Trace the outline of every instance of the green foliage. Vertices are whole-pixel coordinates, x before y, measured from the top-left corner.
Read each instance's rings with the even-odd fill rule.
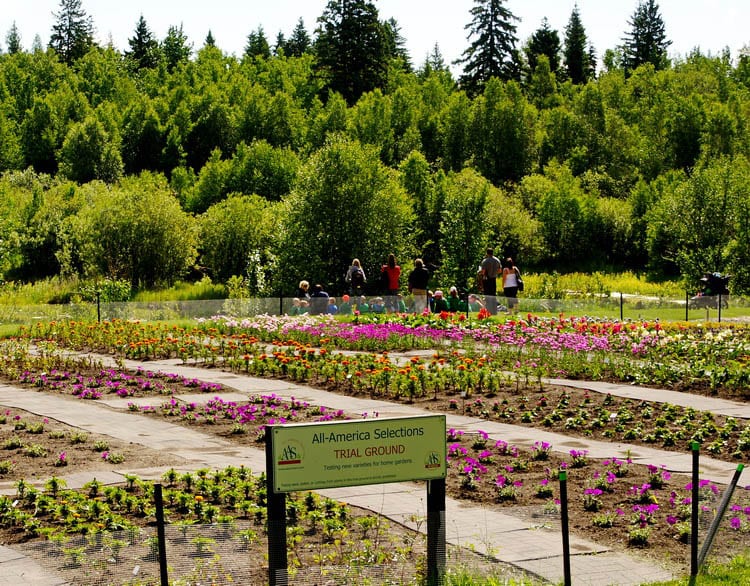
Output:
[[[400,259],[412,254],[410,233],[413,217],[406,193],[396,180],[395,175],[383,166],[376,151],[359,143],[342,139],[333,139],[320,151],[313,154],[301,170],[297,187],[285,202],[283,243],[280,249],[280,285],[287,291],[291,291],[301,279],[320,283],[333,291],[343,288],[343,276],[353,257],[362,261],[366,274],[377,274],[383,258],[391,251]]]
[[[272,293],[269,286],[274,267],[273,258],[275,248],[276,230],[275,219],[278,213],[279,204],[272,204],[257,196],[239,196],[232,196],[208,209],[199,219],[200,235],[203,250],[201,262],[217,280],[225,281],[234,275],[251,277],[250,293],[254,296]]]
[[[485,231],[487,224],[487,215],[486,210],[490,187],[489,182],[473,171],[466,170],[459,174],[449,176],[446,182],[446,194],[443,214],[440,226],[440,240],[442,264],[439,277],[440,282],[449,283],[467,291],[476,275],[478,265],[484,256],[484,251],[487,245],[485,241]]]
[[[127,280],[106,278],[99,282],[92,282],[81,285],[80,290],[81,300],[90,302],[99,301],[104,303],[109,302],[122,302],[129,301],[132,295],[131,283]]]
[[[106,276],[127,279],[134,288],[153,286],[160,283],[172,283],[184,274],[192,265],[196,257],[197,230],[194,219],[181,210],[178,202],[168,190],[163,179],[146,173],[137,178],[129,178],[107,190],[94,188],[89,191],[90,205],[83,209],[77,217],[77,244],[86,274]]]
[[[518,85],[512,82],[503,85],[496,79],[492,79],[487,84],[483,95],[475,100],[472,121],[471,135],[474,153],[474,162],[478,170],[494,184],[498,185],[506,181],[518,181],[532,170],[536,156],[537,143],[535,138],[537,119],[536,109],[525,100]]]
[[[91,115],[83,122],[72,126],[69,131],[63,143],[59,156],[60,172],[69,179],[81,183],[97,180],[101,180],[110,183],[115,182],[122,174],[123,167],[119,147],[111,138],[100,121]]]
[[[670,277],[682,273],[689,282],[708,265],[732,273],[733,294],[750,290],[745,203],[748,155],[748,60],[742,55],[703,56],[698,50],[675,61],[626,66],[624,52],[606,55],[607,72],[595,79],[591,49],[575,8],[565,31],[562,66],[558,64],[556,33],[544,21],[525,48],[528,64],[520,85],[495,79],[473,89],[455,84],[437,46],[418,73],[411,74],[397,22],[379,22],[373,2],[328,3],[316,49],[330,49],[331,63],[320,68],[301,20],[287,42],[281,36],[275,54],[246,58],[230,57],[208,42],[196,54],[181,28],[171,27],[161,47],[141,17],[124,56],[115,49],[91,46],[70,61],[57,51],[12,49],[0,56],[0,170],[7,173],[0,181],[0,279],[31,280],[60,276],[71,285],[57,299],[73,299],[90,276],[123,278],[124,269],[111,273],[92,261],[90,208],[106,190],[121,191],[120,178],[154,172],[176,197],[178,224],[189,223],[181,210],[200,215],[235,192],[298,207],[304,191],[298,184],[300,170],[330,144],[345,141],[371,146],[390,177],[407,190],[408,239],[373,250],[345,241],[337,258],[378,257],[399,247],[402,261],[416,251],[427,261],[442,264],[439,226],[445,212],[446,184],[441,174],[474,169],[490,182],[485,239],[529,269],[635,269]],[[257,281],[281,255],[288,223],[279,212],[278,238],[255,250],[252,263],[265,266],[236,275]],[[60,13],[70,13],[84,27],[91,21],[76,0],[63,0]],[[505,3],[481,1],[476,6],[482,27],[493,27],[488,9]],[[346,194],[347,173],[331,173],[330,193]],[[191,263],[181,259],[167,277],[137,278],[145,281],[180,278]],[[303,230],[312,249],[329,242],[312,226]],[[647,25],[659,23],[655,3],[643,2]],[[347,225],[350,212],[341,201],[328,207]],[[185,251],[208,248],[193,235]],[[337,58],[359,43],[353,60]],[[339,268],[322,271],[341,280]],[[380,218],[367,231],[380,229]]]

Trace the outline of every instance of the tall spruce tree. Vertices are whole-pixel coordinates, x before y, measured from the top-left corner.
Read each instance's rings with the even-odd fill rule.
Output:
[[[591,77],[592,69],[591,56],[593,51],[593,47],[587,48],[587,39],[585,29],[581,21],[578,7],[576,3],[572,12],[568,23],[565,30],[565,42],[564,51],[565,71],[569,79],[575,84],[585,84]]]
[[[260,26],[248,35],[244,53],[245,57],[255,57],[270,58],[271,54],[270,46],[262,26]]]
[[[135,29],[135,35],[127,41],[131,50],[125,52],[125,57],[130,60],[136,70],[156,68],[159,60],[159,43],[154,37],[145,20],[142,14],[141,15]]]
[[[471,10],[472,21],[464,27],[470,32],[466,40],[474,40],[455,63],[463,66],[463,74],[460,78],[460,85],[470,93],[478,93],[492,76],[503,80],[520,79],[520,60],[516,45],[517,41],[515,21],[521,20],[504,7],[505,0],[474,0],[474,5]]]
[[[326,8],[319,18],[314,46],[319,71],[326,77],[328,89],[338,92],[351,104],[355,103],[362,94],[384,85],[390,60],[388,37],[385,27],[378,19],[378,12],[373,3],[365,0],[329,0]]]
[[[14,21],[6,36],[6,42],[7,52],[10,54],[15,54],[19,53],[23,51],[21,40],[21,36],[15,21]]]
[[[309,35],[305,27],[303,19],[300,17],[291,35],[284,45],[284,51],[285,55],[298,57],[310,50],[312,43]]]
[[[49,47],[55,51],[63,62],[69,65],[86,54],[94,45],[94,26],[91,18],[82,7],[82,0],[60,0],[60,12],[53,14],[55,21],[52,27],[52,32],[50,36]]]
[[[542,21],[540,28],[535,31],[531,36],[524,49],[528,66],[529,72],[533,72],[537,67],[539,55],[544,55],[548,58],[550,72],[557,74],[560,67],[561,43],[558,32],[550,27],[549,23],[546,17]]]
[[[668,65],[667,49],[672,42],[666,38],[665,25],[659,11],[659,7],[655,0],[639,0],[639,3],[632,17],[628,22],[631,28],[623,40],[623,66],[626,72],[631,72],[641,65],[648,63],[652,64],[656,70],[665,69]]]
[[[384,24],[388,46],[388,52],[395,58],[400,59],[406,71],[412,71],[412,65],[410,56],[406,47],[406,40],[401,33],[401,27],[394,18],[389,18]]]

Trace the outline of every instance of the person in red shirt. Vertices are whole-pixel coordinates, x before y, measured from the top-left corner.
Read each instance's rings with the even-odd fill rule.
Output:
[[[398,311],[398,296],[400,288],[400,282],[401,268],[396,262],[395,255],[391,253],[388,257],[387,262],[381,269],[381,278],[384,284],[384,292],[386,296],[385,303],[387,311],[391,313]]]

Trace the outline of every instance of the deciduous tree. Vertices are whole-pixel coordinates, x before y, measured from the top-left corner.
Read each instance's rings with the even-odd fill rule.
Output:
[[[285,290],[292,290],[302,278],[321,283],[334,292],[342,290],[345,271],[355,257],[360,259],[367,275],[376,275],[386,254],[393,252],[399,258],[405,258],[413,253],[411,231],[413,224],[413,214],[407,195],[392,172],[381,163],[376,149],[357,142],[339,138],[333,140],[311,156],[301,170],[296,188],[287,201],[283,216],[284,240],[280,250],[280,264],[284,273],[278,276]]]
[[[209,270],[213,278],[225,282],[232,276],[248,277],[255,269],[253,260],[259,256],[264,261],[262,267],[268,268],[268,260],[274,256],[274,243],[278,235],[272,204],[259,196],[236,194],[211,207],[199,217],[200,237],[202,251],[201,264]],[[261,291],[251,291],[256,294]]]

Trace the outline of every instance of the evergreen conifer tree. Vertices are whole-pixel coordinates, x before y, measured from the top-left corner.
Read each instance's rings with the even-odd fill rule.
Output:
[[[529,71],[532,72],[536,69],[539,55],[544,55],[548,58],[550,72],[557,74],[560,64],[561,44],[559,35],[557,31],[551,28],[546,17],[542,21],[541,27],[532,34],[527,44],[524,48]]]
[[[388,52],[394,57],[401,60],[406,70],[411,72],[412,68],[411,60],[408,51],[405,46],[407,42],[401,33],[401,27],[395,19],[391,18],[384,23],[388,47]]]
[[[564,49],[565,71],[569,79],[575,84],[584,84],[590,79],[591,71],[591,63],[590,59],[593,48],[587,50],[587,39],[585,30],[581,21],[577,3],[572,12],[567,26],[565,32],[565,45]]]
[[[521,20],[504,7],[505,0],[474,0],[475,5],[471,8],[472,21],[464,27],[470,32],[466,40],[474,39],[456,63],[464,66],[460,81],[462,86],[470,93],[478,93],[490,78],[496,77],[502,80],[518,79],[520,75],[520,62],[516,45],[517,39],[515,21]]]
[[[659,7],[655,0],[639,0],[639,3],[632,17],[628,22],[631,28],[624,39],[623,52],[623,65],[626,72],[631,72],[641,65],[647,63],[651,63],[657,71],[668,67],[667,49],[672,42],[666,38],[665,25],[659,11]]]
[[[179,28],[170,25],[167,35],[163,43],[163,49],[164,57],[166,61],[168,70],[172,71],[178,64],[187,62],[192,52],[192,45],[188,43],[187,37],[184,33],[182,23]]]
[[[357,101],[362,94],[384,85],[391,55],[388,50],[388,35],[383,24],[379,21],[377,9],[372,2],[364,0],[329,0],[326,8],[318,20],[317,36],[314,45],[319,69],[327,79],[327,88],[340,93],[351,104]]]
[[[53,14],[55,21],[53,25],[49,43],[49,47],[53,49],[64,63],[69,64],[84,56],[94,45],[94,27],[91,17],[83,10],[81,0],[60,0],[60,12]]]
[[[285,43],[284,48],[285,55],[298,57],[310,50],[311,46],[311,39],[304,25],[303,19],[300,18],[291,35]]]
[[[126,51],[125,55],[135,66],[136,70],[156,67],[159,59],[159,45],[149,28],[142,14],[135,28],[135,36],[127,40],[131,51]]]
[[[260,26],[248,35],[244,53],[246,57],[255,57],[270,58],[271,54],[270,47],[263,28],[264,27]]]
[[[7,52],[10,54],[16,54],[22,52],[23,48],[21,42],[21,37],[16,24],[14,21],[6,36],[6,40]]]

